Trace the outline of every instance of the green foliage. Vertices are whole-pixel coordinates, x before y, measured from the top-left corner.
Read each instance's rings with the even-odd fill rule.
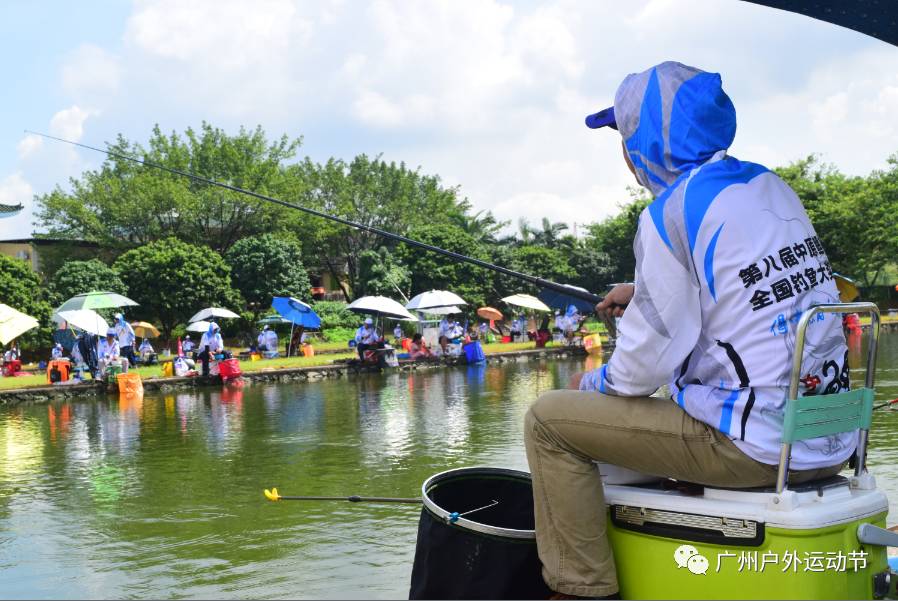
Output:
[[[67,193],[60,188],[36,198],[36,220],[49,236],[94,241],[110,247],[123,249],[171,237],[187,240],[204,240],[215,250],[224,251],[242,238],[283,229],[285,209],[241,194],[231,192],[110,156],[99,170],[86,172],[71,181],[72,191]],[[241,128],[234,137],[204,122],[199,131],[188,128],[182,137],[174,132],[167,136],[156,125],[146,148],[120,136],[108,149],[117,153],[138,156],[155,163],[258,192],[274,195],[296,196],[298,183],[287,177],[283,164],[295,155],[301,141],[284,137],[270,143],[260,126],[251,131]]]
[[[48,299],[53,307],[57,307],[73,296],[92,291],[106,291],[118,293],[127,296],[128,289],[117,272],[103,262],[95,259],[84,261],[70,261],[64,264],[50,279],[47,287]]]
[[[407,292],[410,285],[410,279],[408,270],[396,261],[387,248],[382,247],[377,250],[367,250],[359,254],[358,262],[359,268],[359,275],[355,292],[356,298],[367,295],[398,296],[400,291]]]
[[[333,328],[350,328],[355,329],[359,326],[360,317],[347,309],[347,303],[332,301],[318,301],[312,304],[313,310],[318,314],[321,319],[321,327],[323,331]]]
[[[793,188],[801,199],[826,250],[827,256],[836,271],[859,280],[866,286],[874,284],[884,269],[898,257],[898,221],[894,218],[898,210],[898,154],[889,159],[889,170],[873,172],[869,177],[846,176],[830,165],[822,164],[816,156],[810,156],[775,171]]]
[[[311,299],[309,277],[303,265],[301,249],[295,242],[279,238],[271,234],[264,234],[241,239],[225,253],[224,257],[231,269],[231,277],[235,288],[240,292],[247,303],[254,320],[270,308],[273,296],[292,296],[307,302]]]
[[[304,183],[303,204],[329,214],[399,234],[406,234],[413,228],[433,222],[448,222],[464,212],[469,205],[458,199],[456,189],[443,187],[438,177],[421,174],[419,170],[411,170],[403,163],[390,163],[360,155],[348,163],[334,158],[321,165],[313,163],[310,159],[291,167],[289,173]],[[308,261],[326,269],[338,278],[345,276],[354,295],[359,283],[359,261],[363,252],[385,246],[391,249],[396,245],[372,233],[294,212],[289,217],[290,227],[296,230],[309,254]]]
[[[326,342],[339,342],[346,343],[348,349],[348,341],[354,338],[358,326],[354,327],[336,327],[322,330],[321,337]]]
[[[512,248],[506,255],[506,266],[511,269],[522,273],[561,283],[570,283],[577,275],[569,264],[566,255],[559,250],[543,246],[527,245]],[[534,295],[539,292],[538,287],[510,278],[500,276],[500,280],[496,287],[499,297],[521,292]]]
[[[51,308],[47,301],[43,298],[40,278],[31,269],[28,263],[0,254],[0,303],[6,304],[12,308],[37,319],[40,323],[40,327],[33,330],[22,336],[19,341],[20,347],[24,350],[29,350],[48,347],[52,329],[50,319]]]
[[[432,289],[445,289],[456,293],[474,307],[483,305],[491,292],[493,274],[464,262],[448,259],[441,255],[416,248],[400,247],[397,254],[409,270],[414,287],[411,293],[415,294]],[[486,250],[470,235],[450,224],[421,225],[410,231],[409,237],[431,245],[482,260],[490,260]]]
[[[641,213],[651,200],[642,193],[638,191],[631,190],[633,201],[621,207],[621,212],[598,223],[590,224],[587,228],[588,234],[584,242],[585,246],[608,257],[608,278],[612,283],[632,281],[635,276],[635,256],[633,250],[633,243],[638,226],[639,217]]]
[[[575,275],[567,283],[581,287],[593,293],[601,294],[603,290],[608,289],[612,283],[619,281],[614,278],[614,267],[608,255],[584,244],[579,244],[569,253],[569,263]]]
[[[194,246],[175,239],[165,239],[131,250],[121,255],[114,265],[130,292],[131,298],[141,304],[133,312],[142,318],[160,325],[164,337],[168,338],[176,325],[183,324],[198,310],[212,306],[239,308],[243,302],[238,293],[231,288],[230,269],[221,256],[207,247]]]

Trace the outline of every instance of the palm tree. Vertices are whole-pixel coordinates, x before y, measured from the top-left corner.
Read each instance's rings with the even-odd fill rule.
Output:
[[[497,239],[496,234],[509,223],[507,222],[498,222],[490,211],[481,210],[472,215],[464,213],[455,216],[455,221],[460,228],[475,239],[479,243],[496,243]]]
[[[541,222],[542,230],[532,230],[534,243],[540,244],[550,248],[557,246],[561,237],[561,233],[569,229],[567,224],[560,222],[552,223],[549,219],[544,217]]]

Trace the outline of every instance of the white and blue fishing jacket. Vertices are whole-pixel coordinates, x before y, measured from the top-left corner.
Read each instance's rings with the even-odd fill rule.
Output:
[[[736,132],[735,108],[722,88],[720,75],[669,62],[626,78],[615,96],[614,115],[638,181],[652,192],[656,199],[641,213],[634,249],[636,260],[635,294],[621,321],[618,343],[607,365],[584,376],[580,388],[623,396],[647,396],[668,382],[673,400],[693,417],[727,434],[744,453],[764,464],[777,464],[797,324],[801,314],[814,304],[840,302],[830,263],[798,197],[778,176],[759,164],[741,161],[726,154]],[[800,394],[832,393],[848,388],[847,351],[839,314],[820,315],[809,325],[801,375],[817,376],[821,381],[814,391],[800,389]],[[835,465],[849,458],[856,445],[856,434],[848,433],[798,442],[793,447],[791,468],[801,470]]]

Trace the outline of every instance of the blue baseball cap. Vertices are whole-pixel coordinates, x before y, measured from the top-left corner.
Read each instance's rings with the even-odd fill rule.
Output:
[[[614,107],[612,106],[590,115],[588,115],[585,119],[586,126],[592,129],[596,129],[608,126],[616,130],[618,129],[615,118]]]

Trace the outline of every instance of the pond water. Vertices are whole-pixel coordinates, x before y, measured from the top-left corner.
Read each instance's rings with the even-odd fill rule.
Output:
[[[422,481],[436,472],[455,467],[483,464],[527,469],[522,443],[522,419],[527,408],[540,392],[563,386],[571,374],[584,368],[583,359],[361,376],[348,379],[146,395],[142,400],[101,399],[0,409],[0,597],[9,598],[185,598],[403,598],[407,597],[419,510],[417,506],[354,504],[343,502],[267,502],[261,490],[277,485],[281,494],[326,495],[418,496]],[[869,459],[871,468],[898,508],[898,411],[879,411],[876,416]],[[898,335],[883,335],[878,374],[879,398],[898,397]]]

